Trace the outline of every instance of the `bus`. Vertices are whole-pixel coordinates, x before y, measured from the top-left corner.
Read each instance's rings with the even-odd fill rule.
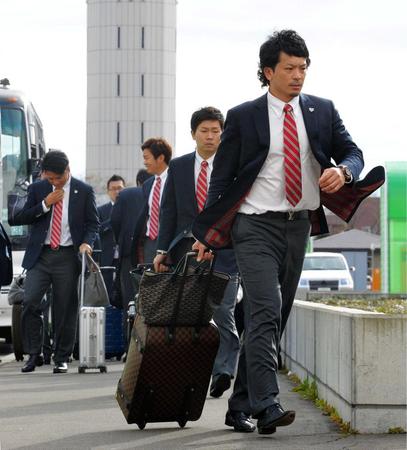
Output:
[[[8,222],[8,207],[9,199],[20,195],[23,199],[29,185],[39,170],[39,162],[46,152],[42,123],[32,104],[21,91],[11,90],[9,80],[5,78],[0,81],[0,219],[10,238],[12,244],[13,254],[14,275],[21,273],[21,263],[28,236],[28,226],[10,226]],[[11,307],[8,303],[7,295],[9,290],[9,286],[2,286],[0,298],[0,338],[5,338],[7,343],[11,341]]]

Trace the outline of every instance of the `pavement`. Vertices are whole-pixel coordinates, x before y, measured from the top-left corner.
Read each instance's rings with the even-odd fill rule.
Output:
[[[406,449],[406,435],[342,435],[336,425],[310,402],[292,391],[292,384],[285,375],[280,374],[281,402],[286,409],[294,409],[297,413],[296,421],[290,426],[278,428],[275,434],[266,436],[255,433],[244,434],[234,432],[224,425],[224,417],[227,407],[227,393],[220,399],[208,398],[200,420],[188,423],[184,429],[180,429],[176,423],[148,424],[142,432],[136,425],[127,425],[114,397],[115,389],[123,367],[121,362],[108,362],[108,373],[89,372],[78,375],[76,363],[71,364],[68,374],[52,374],[52,366],[43,366],[28,374],[22,374],[20,370],[22,363],[15,362],[12,356],[2,356],[0,367],[0,450],[17,449],[47,450],[80,449],[105,450],[124,449],[163,450],[181,449],[212,450],[262,449],[285,450],[402,450]]]

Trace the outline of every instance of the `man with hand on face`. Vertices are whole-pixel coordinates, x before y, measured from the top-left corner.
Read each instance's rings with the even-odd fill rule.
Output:
[[[238,431],[250,432],[256,430],[250,416],[256,419],[259,434],[270,434],[276,432],[276,427],[289,425],[295,420],[295,411],[285,411],[279,403],[277,373],[280,338],[290,313],[301,272],[310,230],[313,235],[327,233],[328,229],[322,205],[326,206],[344,220],[349,221],[361,201],[384,183],[384,170],[380,167],[374,168],[362,181],[357,181],[364,164],[362,152],[353,141],[331,101],[301,93],[310,62],[309,53],[304,41],[294,30],[276,32],[261,46],[258,76],[263,86],[269,86],[266,95],[233,108],[228,113],[220,146],[215,158],[206,208],[194,223],[193,232],[198,241],[193,247],[199,251],[198,260],[211,258],[210,254],[204,252],[206,248],[221,248],[233,244],[245,294],[245,337],[239,360],[238,372],[225,423]]]
[[[65,153],[55,150],[47,153],[44,157],[42,163],[43,180],[34,183],[29,186],[27,202],[24,207],[14,218],[13,225],[31,225],[28,242],[22,265],[27,271],[23,305],[22,322],[24,351],[31,356],[22,368],[22,372],[31,372],[44,363],[41,354],[43,335],[41,300],[51,285],[53,292],[52,302],[54,326],[54,373],[66,373],[68,369],[67,363],[73,349],[76,331],[78,308],[77,283],[80,270],[78,251],[90,253],[98,231],[99,222],[93,189],[88,185],[71,176],[68,159]]]
[[[213,107],[204,107],[193,113],[191,119],[191,133],[196,145],[196,151],[172,160],[170,164],[161,207],[157,254],[154,260],[155,270],[159,272],[168,270],[164,264],[170,261],[175,265],[186,252],[190,251],[195,240],[191,232],[193,221],[203,209],[205,204],[215,155],[219,145],[224,123],[224,118],[220,111]],[[221,304],[214,313],[213,318],[220,331],[220,344],[213,368],[210,395],[214,397],[219,397],[229,388],[235,372],[239,348],[239,339],[234,320],[234,310],[238,287],[238,271],[234,255],[232,250],[221,250],[217,255],[215,269],[231,275],[231,279],[228,284]]]

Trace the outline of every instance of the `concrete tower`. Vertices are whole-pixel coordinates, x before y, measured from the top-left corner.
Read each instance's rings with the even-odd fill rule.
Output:
[[[175,96],[176,46],[176,0],[87,0],[87,134],[86,179],[100,193],[104,191],[107,179],[114,173],[123,176],[128,184],[135,184],[136,174],[143,165],[140,144],[150,137],[164,137],[173,147],[175,143]]]

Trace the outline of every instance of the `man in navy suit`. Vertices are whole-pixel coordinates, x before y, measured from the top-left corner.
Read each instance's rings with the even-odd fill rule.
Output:
[[[289,315],[300,276],[311,225],[313,234],[326,233],[328,229],[322,205],[326,206],[345,220],[350,220],[360,202],[384,182],[384,170],[380,167],[373,169],[364,180],[357,181],[364,164],[361,150],[353,142],[331,100],[300,94],[310,62],[308,50],[303,39],[291,29],[273,33],[260,49],[259,78],[263,86],[268,86],[268,93],[256,100],[239,105],[228,112],[225,128],[215,159],[206,208],[194,223],[193,232],[198,241],[194,246],[199,252],[198,260],[211,258],[210,254],[204,252],[206,248],[218,248],[233,244],[245,292],[245,337],[239,360],[238,372],[225,423],[238,431],[254,431],[255,427],[249,416],[257,418],[258,433],[273,434],[277,427],[291,424],[295,418],[295,411],[284,411],[278,400],[277,359],[280,337]]]
[[[168,165],[172,156],[172,149],[169,143],[165,139],[159,138],[150,138],[142,144],[141,148],[145,167],[148,173],[153,176],[146,181],[142,187],[142,193],[143,199],[141,212],[138,216],[133,235],[131,251],[131,261],[132,267],[136,267],[140,263],[152,263],[156,253],[158,232],[161,218],[160,213],[160,207],[162,196],[168,173]]]
[[[118,268],[118,262],[119,258],[118,247],[115,240],[111,222],[111,216],[113,208],[119,194],[125,187],[125,181],[121,176],[114,174],[109,179],[107,183],[107,193],[110,199],[108,203],[102,205],[97,208],[100,220],[99,239],[97,239],[97,248],[101,250],[100,259],[100,266],[109,266]],[[113,305],[114,300],[114,296],[117,292],[114,288],[114,281],[116,278],[114,272],[110,271],[104,271],[103,275],[107,290],[109,294],[110,301]]]
[[[161,220],[158,241],[157,255],[154,260],[155,270],[160,272],[167,270],[163,264],[167,259],[168,252],[172,262],[176,264],[186,252],[190,250],[195,241],[191,232],[193,221],[202,209],[205,202],[214,158],[220,142],[220,136],[223,129],[224,119],[220,111],[212,107],[204,107],[193,113],[191,119],[191,133],[196,145],[196,151],[172,160],[169,165],[168,176],[163,195],[160,214]],[[229,249],[218,252],[215,269],[230,274],[231,279],[227,286],[221,305],[215,310],[213,318],[220,331],[220,344],[213,368],[210,395],[214,397],[219,397],[230,387],[235,371],[240,345],[239,339],[234,320],[234,311],[239,281],[237,266],[233,251]]]
[[[78,309],[77,285],[79,270],[78,251],[91,253],[98,229],[99,222],[93,189],[88,185],[72,177],[70,173],[68,157],[62,152],[54,150],[47,153],[44,157],[42,163],[43,180],[36,182],[29,186],[27,201],[23,209],[14,216],[13,225],[31,225],[28,243],[22,265],[27,270],[22,319],[24,350],[31,356],[22,368],[22,372],[33,372],[36,366],[44,364],[41,354],[43,334],[41,301],[51,284],[53,291],[54,349],[54,373],[66,373],[68,369],[67,362],[72,352],[75,338]]]
[[[118,245],[119,255],[119,262],[120,282],[122,298],[122,308],[127,311],[129,301],[134,300],[135,292],[134,284],[131,278],[130,271],[132,267],[131,258],[131,251],[134,232],[140,215],[143,211],[145,206],[143,191],[141,186],[152,176],[143,169],[137,173],[136,183],[137,181],[137,187],[130,187],[121,191],[113,207],[111,215],[111,224],[115,239]],[[124,336],[127,337],[126,326],[126,315],[124,315]]]

